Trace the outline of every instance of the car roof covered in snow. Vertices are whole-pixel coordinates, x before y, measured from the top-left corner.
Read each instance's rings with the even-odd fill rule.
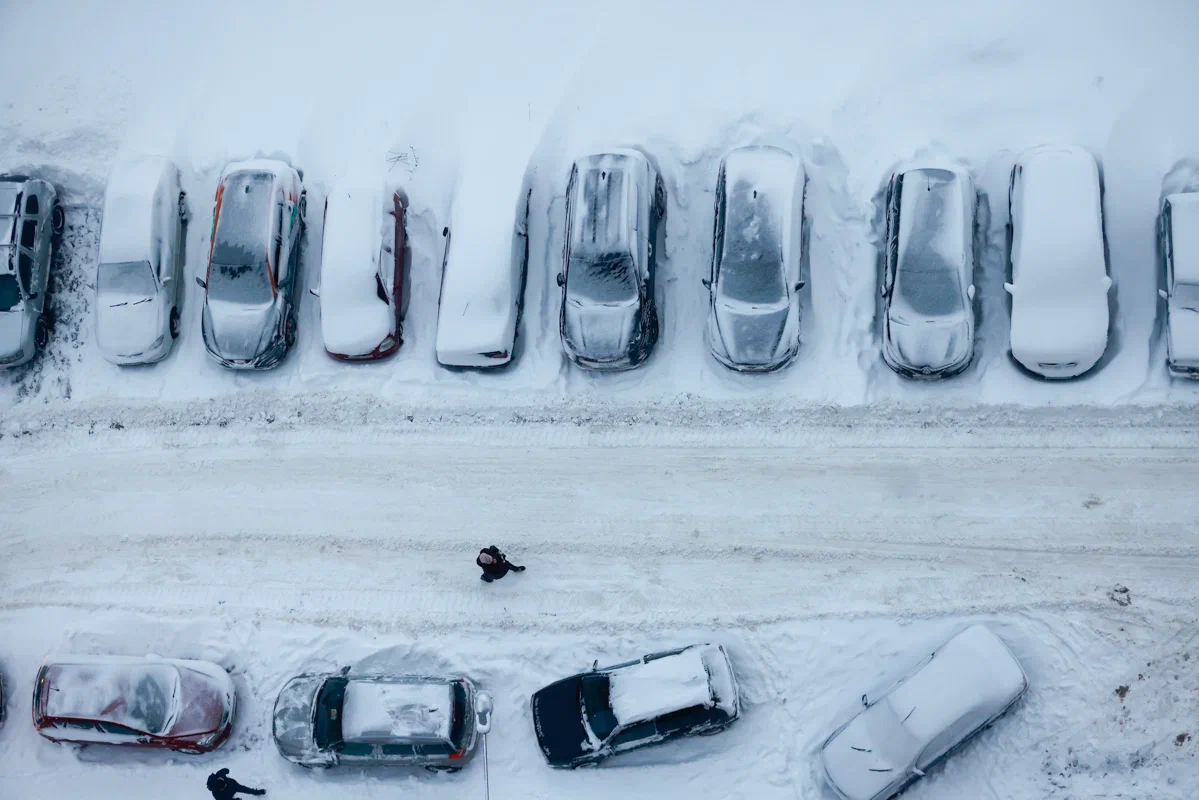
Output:
[[[346,688],[342,713],[342,736],[345,741],[387,741],[397,739],[435,741],[447,740],[450,736],[453,718],[454,696],[452,683],[443,681],[389,680],[373,680],[351,679]]]
[[[799,243],[791,241],[797,226],[789,224],[798,212],[796,204],[802,209],[803,187],[803,162],[787,150],[772,146],[749,146],[731,150],[722,161],[725,186],[726,217],[723,256],[745,263],[762,259],[761,249],[772,250],[767,266],[776,265],[779,259],[788,260]]]
[[[102,657],[72,657],[46,665],[42,693],[44,714],[49,717],[107,722],[115,723],[140,732],[158,735],[167,731],[178,712],[178,699],[180,675],[177,665],[171,661],[155,661],[142,658]]]
[[[693,646],[680,653],[639,663],[613,671],[610,675],[610,701],[613,713],[620,724],[625,725],[656,718],[668,713],[695,707],[712,708],[716,703],[702,649]]]
[[[395,219],[387,213],[392,196],[386,192],[382,182],[365,181],[340,184],[329,193],[325,220],[321,270],[321,326],[325,347],[332,352],[345,355],[363,355],[375,349],[392,330],[395,318],[394,311],[386,301],[380,299],[377,288],[380,255],[386,226],[394,226]],[[393,269],[393,263],[383,265],[383,269]]]
[[[1172,194],[1166,198],[1171,210],[1171,220],[1170,229],[1174,276],[1176,282],[1199,283],[1199,192]]]
[[[153,246],[152,224],[155,211],[155,196],[160,189],[169,185],[175,169],[174,164],[166,158],[150,156],[118,162],[111,171],[105,193],[99,251],[99,263],[117,263],[148,260]]]
[[[572,255],[601,255],[632,252],[635,243],[632,237],[638,222],[638,191],[645,178],[644,168],[647,160],[643,154],[634,150],[617,150],[612,152],[586,156],[576,161],[577,174],[571,199],[572,212],[571,245]]]

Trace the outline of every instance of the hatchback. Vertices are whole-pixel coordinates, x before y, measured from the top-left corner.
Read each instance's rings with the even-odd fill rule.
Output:
[[[1159,249],[1165,273],[1166,288],[1159,291],[1167,306],[1167,367],[1172,375],[1199,380],[1199,193],[1181,193],[1168,195],[1163,201],[1159,224],[1160,245]]]
[[[48,306],[49,279],[54,248],[65,227],[65,216],[53,185],[46,181],[19,175],[0,176],[0,367],[16,367],[29,361],[48,343],[49,331],[45,316]]]

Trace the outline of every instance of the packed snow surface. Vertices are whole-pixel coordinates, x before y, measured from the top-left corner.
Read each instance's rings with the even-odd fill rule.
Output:
[[[320,322],[325,347],[331,352],[346,355],[363,355],[377,348],[394,328],[395,310],[377,294],[381,268],[394,274],[394,262],[380,266],[380,257],[392,255],[381,250],[386,224],[395,220],[385,212],[383,187],[381,183],[364,183],[356,185],[340,185],[329,193],[325,220],[321,273]]]
[[[377,741],[381,739],[449,739],[453,713],[453,688],[445,684],[394,682],[383,680],[351,680],[347,686],[343,704],[342,735],[346,741]]]
[[[712,707],[713,699],[709,679],[700,651],[697,647],[676,655],[661,658],[619,670],[612,674],[610,680],[610,701],[613,712],[620,724],[625,725],[656,718],[667,713],[695,707]]]

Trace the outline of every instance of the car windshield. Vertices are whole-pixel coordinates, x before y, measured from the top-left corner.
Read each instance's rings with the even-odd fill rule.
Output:
[[[631,257],[625,254],[606,254],[593,256],[577,256],[571,258],[569,268],[569,294],[576,303],[587,305],[625,306],[634,303],[638,297],[638,286]]]
[[[606,675],[588,675],[582,679],[580,687],[580,697],[583,714],[590,729],[600,741],[606,740],[617,727],[617,720],[610,706],[610,681]]]
[[[323,685],[316,699],[314,717],[314,744],[323,750],[342,742],[342,722],[341,717],[345,692],[348,682],[345,678],[330,678]]]
[[[727,201],[727,211],[722,258],[719,267],[718,281],[721,295],[729,300],[756,305],[776,305],[786,300],[787,292],[783,277],[780,233],[768,199],[747,181],[737,181]]]
[[[21,303],[21,294],[18,282],[16,276],[12,274],[0,274],[0,312],[6,312],[14,310]]]
[[[272,301],[274,292],[267,260],[269,247],[273,180],[269,172],[236,173],[229,178],[221,195],[220,210],[214,236],[208,292],[209,298],[247,305],[265,305]]]
[[[1188,283],[1176,282],[1173,298],[1177,305],[1183,308],[1199,311],[1199,284]]]
[[[101,264],[98,269],[97,283],[98,291],[104,302],[113,307],[148,301],[154,296],[156,287],[152,271],[148,261]]]

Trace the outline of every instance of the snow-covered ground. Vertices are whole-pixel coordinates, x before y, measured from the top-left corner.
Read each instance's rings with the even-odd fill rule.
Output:
[[[275,693],[296,672],[344,666],[468,674],[497,698],[490,769],[495,800],[653,796],[762,800],[827,797],[815,774],[815,750],[869,688],[905,670],[966,622],[988,621],[1026,667],[1032,689],[1010,715],[910,790],[911,798],[1192,798],[1199,783],[1199,530],[1193,505],[1199,464],[1199,386],[1166,377],[1153,234],[1161,189],[1199,188],[1199,10],[1191,0],[952,3],[689,2],[341,2],[76,3],[45,0],[0,9],[0,66],[11,79],[0,82],[0,169],[44,174],[66,191],[68,228],[56,265],[55,328],[48,354],[0,377],[0,660],[10,717],[0,732],[0,799],[204,797],[203,778],[220,765],[278,798],[481,797],[481,763],[453,776],[396,771],[309,773],[280,759],[269,738]],[[303,294],[298,348],[266,375],[225,372],[204,355],[195,276],[204,269],[216,179],[231,159],[284,156],[304,169],[312,209],[344,175],[376,172],[408,195],[411,286],[402,351],[384,364],[339,364],[322,352],[317,299]],[[1035,381],[1010,362],[1003,272],[1007,174],[1017,153],[1043,142],[1084,145],[1101,162],[1116,311],[1110,352],[1090,376],[1067,384]],[[878,192],[896,162],[932,152],[963,160],[985,195],[976,364],[945,384],[907,383],[882,365],[875,328]],[[645,147],[661,167],[669,195],[660,283],[661,341],[645,367],[624,375],[590,375],[566,366],[556,334],[566,171],[579,154],[628,144]],[[703,338],[715,168],[729,147],[756,142],[789,145],[807,162],[808,276],[800,357],[776,375],[735,376],[709,358]],[[527,699],[540,686],[586,667],[702,640],[726,645],[744,691],[745,716],[729,731],[571,774],[548,770],[535,746]],[[232,670],[241,696],[232,741],[200,758],[58,747],[37,738],[27,718],[33,678],[47,653],[148,653],[213,660]],[[175,159],[190,199],[182,337],[170,357],[153,367],[122,370],[103,361],[93,338],[92,283],[105,175],[116,157],[149,152]],[[453,202],[499,214],[485,229],[509,231],[522,183],[531,185],[530,276],[514,365],[492,374],[443,370],[433,357],[444,228]],[[495,542],[530,570],[485,587],[472,564],[477,548]],[[306,282],[317,276],[323,234],[314,213],[302,260]],[[469,188],[511,184],[512,196],[484,197]]]

